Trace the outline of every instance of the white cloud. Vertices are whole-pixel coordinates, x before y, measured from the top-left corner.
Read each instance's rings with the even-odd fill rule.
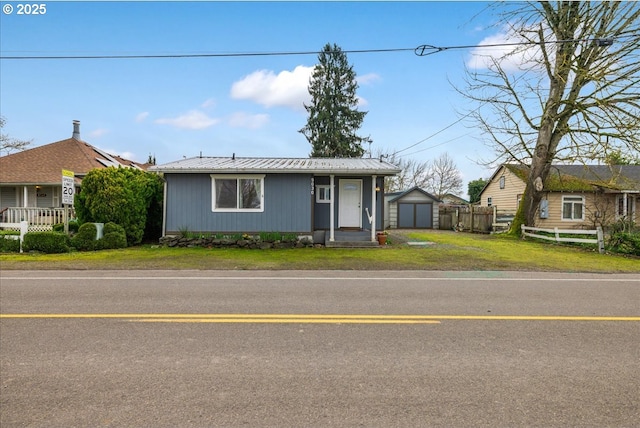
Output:
[[[109,130],[102,128],[100,128],[89,132],[89,134],[88,134],[90,138],[99,138],[105,135],[109,132]]]
[[[314,67],[298,66],[292,71],[282,71],[276,75],[272,70],[258,70],[246,76],[232,85],[231,92],[231,97],[235,99],[241,99],[254,101],[267,107],[279,106],[283,106],[298,110],[304,110],[303,103],[310,101],[310,96],[308,92],[309,81]]]
[[[493,60],[497,61],[504,71],[513,71],[520,70],[524,67],[528,67],[540,61],[541,57],[540,48],[536,45],[527,46],[517,43],[525,43],[526,41],[521,35],[517,34],[509,27],[504,27],[502,32],[487,37],[481,41],[478,45],[498,45],[500,46],[482,47],[477,47],[472,50],[467,64],[470,69],[489,69],[493,68]]]
[[[230,116],[229,121],[229,125],[233,127],[253,129],[257,129],[262,127],[269,122],[269,115],[265,114],[257,114],[253,115],[242,112],[238,112]]]
[[[151,113],[147,112],[142,112],[135,116],[135,122],[139,123],[145,121],[149,115]]]
[[[359,85],[369,85],[381,80],[381,78],[378,74],[372,73],[368,73],[368,74],[357,76],[356,79]]]
[[[211,118],[205,113],[199,110],[193,110],[173,118],[162,118],[155,120],[155,123],[168,125],[183,129],[199,130],[210,127],[218,123],[220,119]]]
[[[214,107],[216,104],[215,99],[211,98],[208,99],[202,103],[201,108],[207,108]]]

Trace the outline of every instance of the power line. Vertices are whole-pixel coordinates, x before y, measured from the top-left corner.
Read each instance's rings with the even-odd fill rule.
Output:
[[[66,60],[99,59],[173,59],[196,58],[222,58],[245,57],[289,56],[318,55],[322,51],[282,51],[278,52],[255,52],[209,53],[165,54],[127,54],[105,55],[46,55],[38,56],[30,55],[0,56],[0,60]],[[424,44],[414,48],[363,49],[357,50],[342,50],[341,52],[349,54],[368,53],[382,53],[405,52],[413,51],[416,56],[427,56],[450,50],[516,46],[537,45],[548,43],[566,43],[594,41],[600,46],[611,46],[615,40],[611,38],[594,38],[590,39],[563,40],[548,42],[519,42],[476,45],[438,46]]]
[[[581,42],[595,42],[598,46],[603,47],[611,46],[614,42],[614,38],[588,38],[586,39],[572,39],[553,41],[543,41],[539,42],[533,41],[526,42],[524,41],[518,42],[477,45],[469,45],[447,46],[442,47],[426,44],[418,46],[414,49],[414,53],[418,56],[427,56],[449,50],[484,48],[516,46],[541,45],[549,43],[550,44],[572,43]]]
[[[180,54],[133,54],[127,55],[123,54],[119,55],[59,55],[37,56],[0,56],[0,59],[15,60],[61,60],[84,59],[157,59],[208,58],[250,57],[285,56],[319,55],[322,51],[295,51],[291,52],[248,52],[226,53],[202,53]],[[412,51],[416,48],[392,48],[390,49],[374,49],[352,50],[343,50],[344,53],[384,53],[395,52]]]
[[[391,155],[396,155],[419,145],[427,141],[443,132],[457,124],[465,119],[482,108],[488,102],[483,102],[480,106],[461,117],[457,120],[447,125],[436,132],[419,141],[404,148],[396,151]],[[442,143],[428,148],[436,147],[445,143]],[[448,142],[452,140],[446,141]],[[423,149],[422,151],[427,149]]]
[[[451,142],[462,138],[472,134],[473,133],[469,132],[468,133],[461,135],[458,136],[434,145],[403,155],[404,156],[409,156],[428,150],[447,144]]]

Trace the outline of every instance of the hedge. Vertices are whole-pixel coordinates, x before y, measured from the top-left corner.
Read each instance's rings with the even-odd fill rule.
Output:
[[[97,228],[94,223],[83,223],[79,228],[77,233],[71,239],[71,245],[76,249],[80,251],[88,251],[96,249],[96,242]]]
[[[0,252],[19,252],[20,248],[20,240],[18,239],[14,239],[10,238],[0,235]]]
[[[24,235],[23,250],[26,251],[36,251],[46,253],[64,253],[70,251],[70,240],[68,236],[62,233],[54,232],[31,232]]]

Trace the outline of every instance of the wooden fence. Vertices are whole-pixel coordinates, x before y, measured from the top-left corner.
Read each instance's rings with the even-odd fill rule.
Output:
[[[596,230],[561,230],[557,228],[551,229],[538,228],[522,225],[521,227],[523,237],[527,236],[545,240],[549,240],[557,242],[583,243],[592,244],[596,244],[600,253],[604,253],[604,236],[602,228],[598,226]],[[572,236],[567,237],[566,235],[576,235],[580,236],[587,235],[594,235],[596,238],[570,237]]]
[[[468,206],[466,207],[441,207],[439,211],[439,229],[444,230],[452,230],[472,232],[487,233],[495,231],[508,229],[513,218],[513,213],[499,210],[495,207],[488,207]]]

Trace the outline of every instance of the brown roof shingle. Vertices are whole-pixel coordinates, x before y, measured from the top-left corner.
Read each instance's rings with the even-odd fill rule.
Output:
[[[113,163],[112,159],[124,166],[133,166],[146,170],[149,165],[141,164],[108,154],[80,140],[73,138],[67,139],[0,157],[0,184],[57,184],[61,182],[62,169],[71,170],[77,176],[84,176],[91,170],[97,168],[104,168]]]

